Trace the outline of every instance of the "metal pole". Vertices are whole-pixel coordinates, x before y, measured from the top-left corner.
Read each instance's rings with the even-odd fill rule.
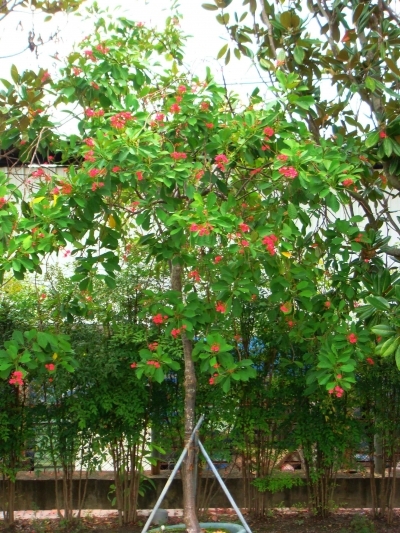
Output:
[[[193,439],[201,425],[204,420],[204,415],[201,416],[192,433],[190,438],[182,452],[180,457],[177,462],[155,505],[146,522],[141,533],[146,533],[153,519],[155,514],[162,502],[175,476],[178,471],[180,466],[188,452],[188,449]]]
[[[230,493],[223,480],[212,462],[212,461],[203,446],[200,440],[198,438],[198,444],[201,452],[205,458],[214,474],[219,482],[223,490],[235,511],[236,511],[237,515],[244,527],[247,533],[252,533],[241,512]]]

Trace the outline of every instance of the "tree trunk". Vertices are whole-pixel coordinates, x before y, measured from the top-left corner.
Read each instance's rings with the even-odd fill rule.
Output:
[[[196,457],[197,451],[194,442],[192,442],[182,468],[183,499],[184,509],[184,520],[188,533],[200,533],[200,527],[197,516],[196,497]],[[196,377],[195,372],[195,368],[192,356],[193,345],[191,340],[189,340],[183,330],[181,335],[184,355],[184,427],[185,445],[189,440],[195,426]],[[178,292],[182,295],[182,267],[178,264],[171,264],[171,289]]]

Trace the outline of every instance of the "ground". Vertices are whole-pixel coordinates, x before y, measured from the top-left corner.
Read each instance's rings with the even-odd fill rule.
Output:
[[[305,511],[274,510],[270,512],[268,517],[261,519],[246,518],[252,533],[327,533],[331,532],[338,533],[400,533],[400,511],[396,513],[394,524],[389,527],[384,520],[371,520],[367,510],[341,510],[335,511],[329,518],[322,520]],[[144,521],[119,528],[116,516],[100,517],[90,516],[85,518],[78,524],[68,527],[61,521],[53,519],[39,520],[40,519],[18,520],[14,529],[15,533],[141,533]],[[222,521],[231,521],[232,517],[219,516]],[[177,523],[179,518],[170,518],[170,524]],[[6,531],[5,527],[0,524],[0,531]]]

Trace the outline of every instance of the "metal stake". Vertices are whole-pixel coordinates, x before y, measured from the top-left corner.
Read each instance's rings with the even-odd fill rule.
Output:
[[[158,499],[143,528],[142,533],[146,533],[154,517],[156,512],[161,504],[175,476],[178,471],[180,466],[188,452],[188,449],[192,441],[204,420],[204,415],[202,415],[199,420],[194,429],[189,440],[184,448],[180,457],[177,462]]]
[[[243,525],[247,533],[252,533],[241,512],[230,493],[223,480],[218,472],[209,456],[203,446],[200,440],[198,438],[198,444],[201,452],[205,458],[210,467],[220,484],[229,501],[236,512],[238,517]]]

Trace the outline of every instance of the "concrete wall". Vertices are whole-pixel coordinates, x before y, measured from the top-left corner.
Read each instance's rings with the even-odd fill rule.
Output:
[[[56,508],[55,497],[55,481],[48,479],[16,480],[16,510],[47,510]],[[366,508],[371,507],[370,482],[369,478],[353,477],[337,479],[337,485],[334,497],[334,503],[340,507],[359,508]],[[88,483],[86,500],[83,508],[88,509],[112,509],[108,494],[113,483],[112,479],[89,479]],[[267,494],[267,507],[273,507],[281,506],[288,507],[307,503],[307,493],[306,486],[289,489],[275,494]],[[153,477],[154,489],[149,483],[144,496],[139,498],[139,509],[149,509],[153,507],[166,482],[166,477]],[[161,507],[170,509],[182,508],[182,484],[180,479],[175,479],[172,484]],[[244,507],[243,494],[243,483],[240,478],[228,479],[226,483],[235,501],[240,507]],[[210,507],[231,507],[230,503],[219,487],[211,501]],[[78,480],[74,480],[74,507],[77,508]],[[398,490],[395,500],[395,507],[400,507],[400,490]],[[59,481],[59,496],[61,501],[62,493],[62,485]],[[381,479],[376,479],[379,492]],[[0,495],[3,482],[0,480]],[[200,481],[204,483],[204,478]]]

